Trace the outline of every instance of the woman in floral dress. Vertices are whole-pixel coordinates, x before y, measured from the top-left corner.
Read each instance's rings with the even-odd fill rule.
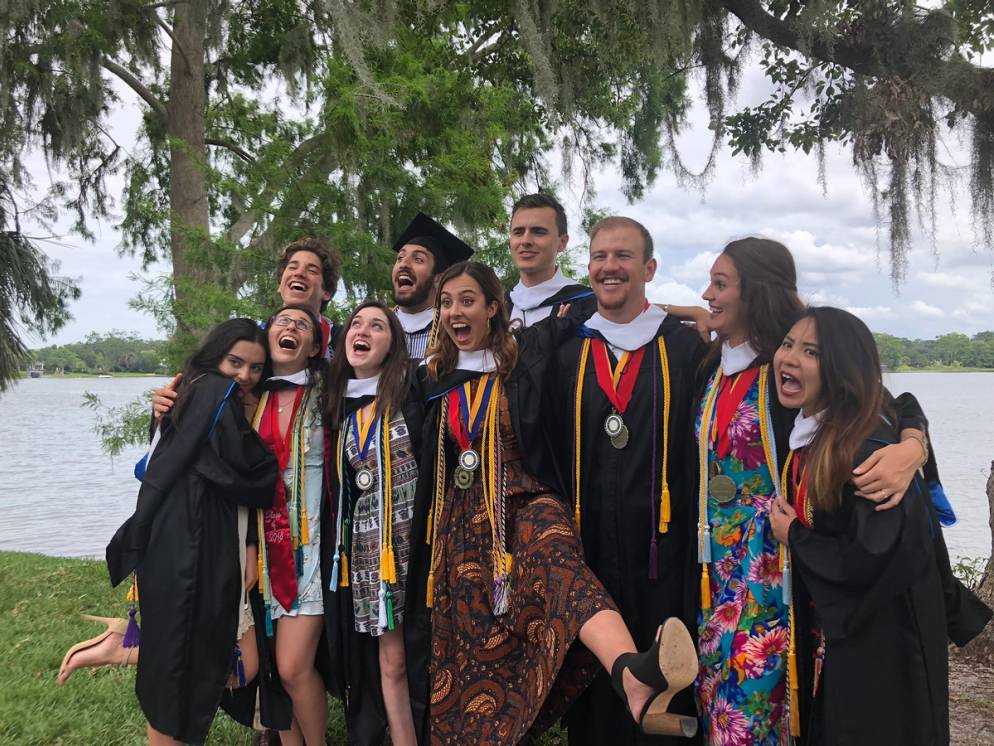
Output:
[[[700,471],[698,537],[700,577],[699,652],[700,672],[696,688],[705,742],[716,745],[767,745],[787,743],[790,730],[787,666],[789,620],[782,577],[791,570],[782,567],[779,547],[769,525],[769,512],[778,490],[778,469],[787,451],[787,440],[796,412],[779,405],[769,363],[784,334],[804,311],[796,290],[796,274],[793,258],[783,245],[766,239],[748,238],[729,243],[713,264],[710,283],[702,298],[709,302],[709,327],[719,335],[705,363],[705,384],[698,409],[696,435]],[[894,493],[903,494],[921,458],[918,442],[905,442],[881,451],[882,462],[877,468],[891,488],[865,496],[880,500]],[[903,412],[902,427],[921,428],[920,412],[909,402],[914,411]]]

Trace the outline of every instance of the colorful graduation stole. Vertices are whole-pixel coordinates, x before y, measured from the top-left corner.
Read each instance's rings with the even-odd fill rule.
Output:
[[[296,391],[288,431],[281,437],[279,431],[278,395],[274,396],[268,391],[264,391],[259,403],[253,423],[260,435],[277,457],[279,470],[272,509],[259,512],[259,534],[262,539],[259,552],[260,586],[268,607],[274,598],[284,609],[291,610],[297,602],[297,580],[302,574],[303,546],[309,543],[308,522],[304,492],[304,445],[307,415],[314,395],[312,386],[299,386]],[[283,475],[287,468],[291,468],[291,492],[287,494]],[[291,455],[295,457],[294,464],[290,464]]]

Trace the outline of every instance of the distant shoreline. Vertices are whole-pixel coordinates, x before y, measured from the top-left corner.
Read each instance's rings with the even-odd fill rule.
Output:
[[[168,374],[162,373],[144,373],[122,372],[115,372],[108,374],[82,373],[54,374],[56,373],[43,373],[41,378],[56,379],[96,379],[101,377],[118,378],[169,378]],[[29,374],[22,371],[20,377],[26,379],[30,378]]]
[[[920,367],[900,366],[896,368],[887,370],[884,372],[893,373],[937,372],[948,373],[994,373],[994,368],[965,367],[959,366],[932,365],[925,367]]]

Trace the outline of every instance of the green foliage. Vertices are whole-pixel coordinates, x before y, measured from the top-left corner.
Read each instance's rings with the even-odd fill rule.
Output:
[[[882,333],[874,334],[882,365],[890,369],[941,366],[952,368],[969,368],[994,369],[994,331],[977,333],[972,338],[960,333],[951,333],[940,336],[933,340],[909,340]]]
[[[70,317],[68,304],[79,297],[80,291],[72,280],[56,276],[57,264],[52,263],[21,233],[16,208],[8,212],[13,205],[11,194],[0,180],[0,393],[17,377],[19,369],[30,357],[22,337],[25,330],[43,337],[60,329]],[[12,224],[8,230],[8,221]]]
[[[90,333],[84,342],[42,348],[31,353],[34,360],[45,364],[46,372],[61,369],[67,373],[104,373],[115,372],[138,373],[167,373],[166,359],[167,343],[159,340],[144,340],[131,333],[115,330],[106,334]]]
[[[106,407],[95,393],[84,392],[83,406],[92,409],[96,415],[96,421],[93,427],[94,432],[99,436],[104,451],[111,457],[117,456],[126,448],[148,444],[149,434],[152,390],[150,389],[141,396],[119,407]]]
[[[971,590],[976,590],[982,580],[987,563],[987,559],[982,557],[966,557],[957,559],[952,568],[953,574]]]

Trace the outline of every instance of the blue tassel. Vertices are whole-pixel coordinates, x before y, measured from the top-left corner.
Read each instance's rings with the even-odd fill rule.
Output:
[[[296,569],[296,574],[298,578],[302,576],[303,572],[303,550],[302,545],[295,550],[294,556]]]
[[[240,648],[237,644],[234,651],[233,667],[234,671],[237,675],[237,679],[239,688],[244,688],[246,683],[245,671]]]
[[[657,580],[658,576],[658,551],[656,539],[654,535],[649,547],[649,571],[648,576],[650,580]]]
[[[337,591],[340,567],[340,557],[337,551],[333,559],[333,564],[329,586],[329,590],[333,592]]]
[[[122,643],[122,647],[127,648],[134,648],[139,646],[140,640],[140,629],[136,620],[136,603],[132,601],[128,612],[129,616],[128,624],[126,630]]]
[[[264,610],[265,618],[265,632],[267,637],[273,637],[274,632],[273,627],[271,615],[271,608],[267,605]]]
[[[782,575],[782,596],[783,602],[786,606],[790,606],[792,603],[792,574],[789,562],[785,562]]]

